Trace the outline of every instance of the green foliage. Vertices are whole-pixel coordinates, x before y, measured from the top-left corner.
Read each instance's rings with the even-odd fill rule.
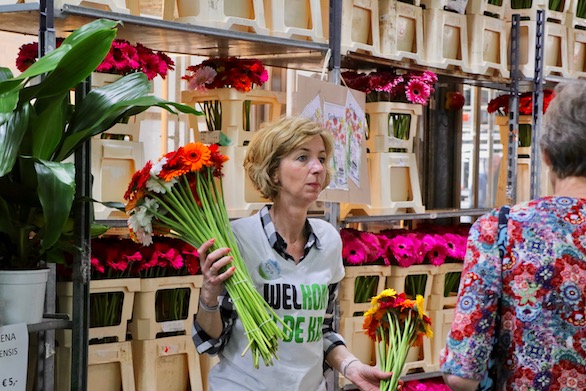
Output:
[[[6,68],[0,68],[0,269],[36,268],[40,261],[53,261],[61,258],[64,251],[74,251],[70,241],[73,231],[71,212],[75,194],[75,166],[65,160],[84,142],[105,131],[126,118],[156,106],[176,114],[180,112],[198,114],[193,108],[160,99],[149,95],[149,82],[143,73],[130,74],[108,86],[90,91],[85,98],[75,104],[71,103],[71,89],[87,79],[105,57],[116,35],[118,22],[100,19],[83,26],[69,35],[59,47],[33,64],[22,74],[15,76]]]

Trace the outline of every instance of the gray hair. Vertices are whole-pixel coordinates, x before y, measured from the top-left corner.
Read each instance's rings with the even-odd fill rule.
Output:
[[[551,169],[560,180],[570,176],[586,177],[586,81],[575,80],[570,83],[557,86],[555,90],[556,95],[551,102],[544,116],[540,144],[542,150],[550,161]]]

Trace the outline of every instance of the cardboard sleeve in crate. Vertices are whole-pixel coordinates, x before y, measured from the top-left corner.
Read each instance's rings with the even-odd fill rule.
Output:
[[[390,274],[391,270],[389,266],[369,265],[365,265],[363,266],[345,266],[345,276],[340,285],[340,306],[343,318],[348,317],[353,317],[355,312],[366,312],[370,307],[370,301],[363,303],[355,303],[355,297],[356,292],[355,285],[358,277],[378,277],[378,281],[375,295],[385,289],[386,279]]]
[[[115,337],[119,343],[126,340],[128,322],[132,316],[135,294],[140,288],[141,283],[139,278],[124,278],[122,279],[114,279],[94,280],[90,281],[90,294],[114,293],[119,292],[123,295],[123,301],[120,319],[120,323],[112,326],[96,327],[89,328],[89,339],[98,339]],[[73,314],[73,282],[58,282],[56,289],[59,312]],[[71,330],[56,330],[56,338],[60,345],[64,347],[71,347]]]
[[[446,263],[437,267],[437,273],[433,277],[432,288],[431,295],[427,304],[427,308],[430,310],[441,310],[447,308],[453,308],[456,304],[457,294],[452,292],[445,292],[446,283],[449,278],[454,277],[453,273],[461,273],[463,265],[462,263]],[[459,281],[457,287],[459,286]]]
[[[132,320],[129,325],[129,330],[132,336],[133,340],[147,340],[156,339],[158,334],[164,333],[183,332],[190,336],[192,327],[193,317],[197,312],[199,300],[199,296],[203,281],[203,276],[199,275],[190,275],[188,276],[182,276],[151,278],[142,278],[140,281],[140,289],[136,294]],[[158,322],[156,318],[156,302],[157,292],[171,289],[189,289],[190,291],[187,315],[185,319]]]

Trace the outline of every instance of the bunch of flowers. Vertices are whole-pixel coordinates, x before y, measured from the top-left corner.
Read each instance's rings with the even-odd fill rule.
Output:
[[[446,227],[438,226],[424,226],[417,230],[392,229],[384,230],[377,234],[349,228],[345,228],[340,231],[343,244],[343,259],[346,266],[351,266],[375,264],[394,265],[402,267],[409,267],[413,265],[428,264],[439,266],[447,262],[462,262],[465,256],[469,226],[464,225]],[[375,293],[377,276],[360,276],[355,279],[355,295],[354,299],[356,303],[367,302]],[[405,290],[412,298],[417,294],[423,294],[427,280],[427,274],[407,276]],[[460,280],[460,272],[452,272],[447,274],[444,294],[447,296],[456,291]]]
[[[408,381],[404,382],[403,387],[403,391],[451,391],[451,388],[445,384],[442,380],[434,379],[426,379],[424,380],[416,380]]]
[[[398,293],[393,289],[386,289],[371,299],[371,308],[364,315],[363,330],[377,345],[380,369],[386,372],[393,372],[391,379],[380,381],[380,391],[392,391],[396,390],[410,348],[421,344],[424,336],[431,338],[433,334],[431,327],[431,319],[425,314],[424,298],[418,294],[414,300],[408,299],[404,293]]]
[[[426,105],[431,95],[434,91],[435,84],[438,80],[436,74],[430,71],[418,72],[410,72],[399,75],[392,71],[378,71],[367,74],[353,71],[344,71],[341,76],[348,87],[366,93],[366,102],[378,102],[382,101],[412,103],[417,104]],[[402,113],[391,113],[389,115],[389,134],[392,128],[392,135],[396,138],[404,140],[408,139],[411,121],[411,115]],[[405,152],[401,149],[393,149],[392,152]]]
[[[126,209],[129,216],[128,223],[132,239],[146,246],[152,243],[154,233],[165,232],[184,241],[197,248],[206,240],[215,238],[213,249],[228,247],[232,249],[233,265],[235,269],[233,276],[224,283],[234,302],[235,308],[245,329],[256,368],[261,357],[266,365],[270,365],[276,354],[278,340],[285,336],[284,331],[275,323],[280,321],[284,329],[289,328],[280,319],[257,291],[254,286],[238,248],[236,240],[231,229],[221,190],[221,168],[228,158],[219,153],[217,145],[207,146],[201,143],[192,143],[168,153],[154,163],[150,161],[140,170],[135,173],[124,196],[128,202]]]
[[[268,79],[268,73],[260,60],[254,59],[242,59],[234,57],[218,57],[207,59],[197,65],[186,67],[187,74],[181,78],[186,80],[188,89],[198,91],[221,88],[234,88],[239,91],[244,92],[248,92],[255,86],[262,86]],[[207,127],[209,131],[220,130],[222,125],[222,111],[221,102],[215,100],[213,101],[206,101],[199,103],[201,109],[205,115]],[[245,100],[243,110],[245,111],[243,129],[250,131],[250,117],[251,101]]]
[[[159,51],[154,51],[139,43],[132,45],[128,41],[120,39],[115,39],[112,43],[110,50],[100,65],[96,68],[96,72],[125,75],[135,72],[144,72],[150,81],[159,75],[164,79],[169,71],[174,69],[174,63],[170,57],[164,53]],[[38,42],[21,45],[16,61],[16,68],[23,72],[38,60]],[[57,39],[56,46],[59,47],[64,39]]]
[[[438,79],[436,74],[430,71],[418,72],[410,72],[399,75],[392,71],[376,71],[368,74],[351,71],[344,71],[341,76],[348,87],[365,93],[367,102],[386,101],[412,103],[426,105],[434,91],[434,86]]]
[[[196,248],[180,240],[167,237],[157,237],[152,246],[146,247],[140,245],[129,239],[122,239],[111,237],[92,239],[91,246],[91,279],[96,280],[130,278],[144,278],[174,276],[194,275],[199,273],[199,256]],[[124,296],[122,292],[90,293],[90,327],[99,327],[110,326],[119,324]],[[159,291],[157,295],[156,312],[157,322],[172,320],[186,319],[188,315],[188,310],[190,290],[178,288]],[[71,281],[72,257],[68,255],[64,264],[59,264],[57,270],[59,280]]]
[[[510,107],[510,94],[504,94],[492,99],[488,104],[487,110],[489,114],[496,113],[500,116],[508,115]],[[519,95],[519,104],[518,111],[520,115],[532,115],[533,111],[533,92],[527,92]],[[519,147],[527,147],[531,145],[531,124],[519,124]],[[553,90],[547,89],[543,91],[543,113],[545,113],[551,101],[556,96]]]

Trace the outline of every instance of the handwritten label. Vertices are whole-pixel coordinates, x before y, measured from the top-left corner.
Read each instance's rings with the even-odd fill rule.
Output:
[[[26,323],[22,323],[0,327],[0,390],[5,391],[26,391],[26,380],[28,357],[28,342],[29,336]]]

